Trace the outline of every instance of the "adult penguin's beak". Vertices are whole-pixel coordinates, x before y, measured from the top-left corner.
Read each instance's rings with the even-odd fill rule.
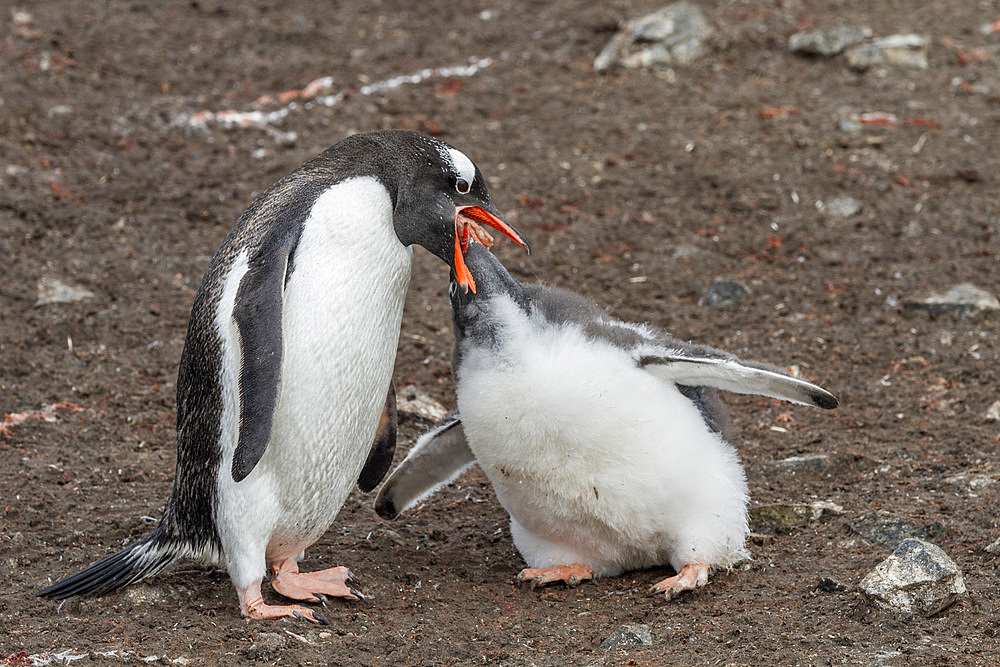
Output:
[[[476,290],[475,281],[464,260],[464,252],[468,249],[469,239],[474,238],[485,247],[490,248],[493,244],[493,237],[482,227],[485,225],[493,228],[505,235],[530,253],[530,248],[525,238],[515,229],[509,225],[496,215],[479,206],[458,206],[455,213],[455,240],[454,271],[459,284],[467,293],[470,288],[474,294]]]

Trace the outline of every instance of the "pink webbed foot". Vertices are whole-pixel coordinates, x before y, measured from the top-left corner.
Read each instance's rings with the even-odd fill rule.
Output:
[[[272,588],[281,595],[296,600],[325,603],[327,596],[354,600],[365,599],[361,593],[347,585],[347,581],[354,577],[347,567],[336,567],[311,573],[300,573],[296,561],[289,559],[272,565]]]
[[[707,564],[698,562],[685,565],[677,575],[670,577],[659,582],[650,588],[650,594],[663,594],[665,600],[670,600],[682,592],[699,588],[705,585],[708,580],[709,568]]]
[[[313,610],[296,605],[268,605],[264,603],[260,589],[261,583],[258,579],[256,583],[244,589],[238,589],[242,617],[260,620],[283,618],[296,618],[324,625],[330,625],[329,621],[319,613]]]
[[[593,570],[579,563],[542,568],[525,568],[517,576],[517,582],[530,582],[531,588],[547,585],[554,582],[561,581],[571,587],[575,587],[582,582],[593,578]]]

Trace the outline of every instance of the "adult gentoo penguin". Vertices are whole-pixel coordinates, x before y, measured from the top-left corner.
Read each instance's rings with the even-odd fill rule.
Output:
[[[480,286],[474,294],[452,283],[450,291],[456,337],[454,360],[458,409],[423,436],[382,487],[375,508],[382,517],[393,518],[477,461],[493,485],[500,502],[510,515],[512,539],[529,567],[517,577],[534,585],[560,581],[573,584],[585,579],[667,564],[678,573],[652,587],[667,598],[706,584],[710,569],[727,567],[746,557],[748,487],[737,453],[727,439],[728,415],[715,390],[761,395],[830,409],[838,400],[822,388],[771,367],[742,361],[717,349],[684,343],[648,326],[617,321],[588,299],[562,289],[520,285],[483,246],[472,244],[465,257]]]
[[[213,258],[196,295],[180,365],[177,388],[177,465],[174,486],[157,527],[140,541],[39,593],[54,598],[107,593],[149,576],[181,558],[225,565],[237,590],[243,615],[254,618],[298,617],[325,623],[323,616],[297,605],[274,606],[263,603],[260,584],[269,567],[274,590],[294,600],[321,601],[325,595],[356,599],[347,568],[337,567],[309,574],[299,572],[298,561],[331,524],[355,482],[367,491],[376,487],[389,467],[395,445],[395,402],[391,379],[405,296],[411,273],[412,244],[419,244],[448,263],[469,290],[476,287],[461,255],[470,238],[492,242],[480,224],[491,226],[528,248],[520,234],[501,220],[494,209],[481,172],[465,154],[437,140],[411,131],[385,131],[350,136],[312,159],[260,195],[241,216]]]

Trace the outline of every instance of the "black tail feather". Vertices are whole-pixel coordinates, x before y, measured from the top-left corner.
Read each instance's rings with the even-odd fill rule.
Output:
[[[103,595],[155,574],[180,557],[181,548],[169,540],[159,525],[152,532],[139,541],[75,574],[40,591],[36,595],[60,600],[79,595],[84,596]]]

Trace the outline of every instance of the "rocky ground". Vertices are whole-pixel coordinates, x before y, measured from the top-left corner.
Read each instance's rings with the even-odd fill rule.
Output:
[[[997,188],[1000,169],[1000,5],[996,2],[702,2],[674,25],[682,35],[630,23],[637,46],[619,28],[662,7],[654,1],[471,3],[154,2],[61,0],[6,5],[0,18],[0,409],[0,659],[6,664],[65,664],[82,655],[110,665],[154,659],[175,664],[736,664],[997,664],[1000,442],[997,295],[1000,285]],[[752,561],[714,576],[706,588],[666,604],[644,593],[668,568],[562,588],[528,591],[513,580],[522,563],[510,540],[505,513],[476,469],[396,523],[381,522],[359,491],[306,559],[306,568],[343,563],[357,572],[368,603],[330,603],[330,627],[242,620],[226,574],[188,564],[107,598],[53,602],[34,598],[35,591],[149,531],[173,482],[175,376],[192,297],[211,254],[252,197],[308,158],[352,132],[397,126],[432,133],[467,152],[485,172],[497,207],[533,242],[530,256],[499,242],[496,250],[517,278],[571,287],[609,306],[618,317],[654,323],[679,336],[791,368],[837,393],[842,406],[833,414],[748,397],[729,397],[753,499]],[[446,269],[418,250],[397,359],[396,385],[452,407]],[[857,588],[905,537],[922,537],[961,568],[967,593],[933,617],[882,611]],[[403,415],[399,459],[428,422],[413,410]],[[971,299],[945,293],[966,282]]]

